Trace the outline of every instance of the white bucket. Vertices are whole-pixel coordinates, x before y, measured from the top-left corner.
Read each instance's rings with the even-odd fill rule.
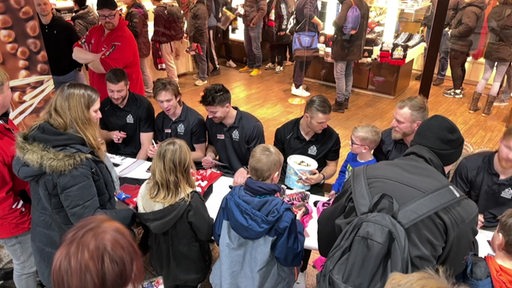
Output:
[[[293,189],[300,190],[309,190],[311,185],[304,185],[301,180],[300,182],[301,176],[299,173],[308,174],[313,170],[317,169],[318,164],[315,160],[309,157],[301,155],[290,155],[287,159],[287,165],[285,181],[285,185]]]

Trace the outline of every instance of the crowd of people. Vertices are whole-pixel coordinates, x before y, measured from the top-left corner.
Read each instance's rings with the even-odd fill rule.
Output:
[[[307,270],[311,251],[304,248],[305,228],[301,218],[308,213],[307,208],[297,210],[279,198],[291,155],[302,155],[314,159],[318,166],[297,180],[310,187],[310,193],[328,197],[330,204],[318,218],[318,246],[320,254],[327,258],[344,228],[339,222],[348,223],[361,216],[353,201],[356,185],[350,181],[354,171],[364,171],[370,195],[386,194],[403,207],[433,193],[441,187],[449,187],[457,199],[406,228],[412,275],[392,274],[386,287],[399,287],[411,277],[441,282],[447,287],[455,284],[442,271],[458,276],[458,282],[469,281],[468,259],[476,260],[475,237],[479,229],[496,229],[490,243],[496,255],[481,259],[495,288],[512,286],[512,181],[512,127],[505,130],[497,150],[476,153],[459,161],[465,141],[458,127],[449,118],[439,115],[429,116],[427,101],[421,96],[408,97],[397,102],[390,128],[381,131],[373,125],[357,125],[350,134],[350,150],[338,171],[341,145],[340,135],[329,124],[332,112],[343,112],[347,109],[351,92],[353,63],[361,58],[365,27],[334,42],[333,57],[335,64],[336,98],[332,104],[326,96],[316,94],[307,100],[302,117],[285,120],[275,131],[273,145],[265,144],[264,126],[256,116],[233,105],[230,91],[222,84],[209,84],[203,89],[200,101],[206,112],[206,119],[183,101],[175,64],[186,36],[198,70],[196,86],[208,84],[208,77],[220,73],[215,48],[215,36],[223,9],[234,9],[229,2],[194,0],[183,10],[181,2],[168,4],[155,0],[155,32],[150,42],[147,32],[148,11],[137,1],[125,0],[127,10],[124,16],[114,0],[99,0],[97,4],[97,24],[87,4],[77,0],[74,26],[53,13],[49,0],[34,0],[43,34],[56,90],[40,119],[27,131],[19,132],[8,116],[12,94],[7,73],[0,69],[0,174],[1,224],[0,242],[13,258],[16,287],[36,287],[38,279],[46,287],[137,287],[144,278],[142,255],[130,230],[137,220],[144,225],[151,266],[162,277],[166,287],[196,287],[208,277],[214,287],[292,287]],[[280,36],[286,34],[287,21],[294,10],[298,31],[320,32],[325,24],[319,19],[317,2],[312,0],[285,1],[245,0],[243,16],[247,64],[240,71],[257,77],[262,70],[261,34],[264,21],[275,20]],[[137,210],[118,207],[119,178],[106,153],[152,161],[149,178],[140,188]],[[196,190],[193,170],[214,168],[233,178],[232,189],[223,200],[216,219],[210,217],[203,198]],[[295,59],[291,94],[302,97],[311,96],[303,87],[304,76],[311,62],[309,58]],[[368,19],[368,8],[364,1],[340,1],[342,8],[333,25],[340,31],[351,5],[358,5],[365,24]],[[167,77],[152,81],[147,65],[150,48],[159,56]],[[282,72],[288,45],[273,43],[272,66]],[[451,73],[464,53],[453,47],[450,51]],[[501,60],[486,59],[486,76],[497,61],[501,76],[505,69]],[[483,114],[488,115],[498,92],[494,84]],[[463,83],[456,79],[451,95],[458,98]],[[153,96],[162,110],[156,117],[152,103],[144,96]],[[165,29],[170,16],[182,33]],[[211,247],[213,241],[219,248],[219,258],[213,263]],[[508,4],[504,2],[494,8],[489,16],[502,13]],[[462,24],[469,18],[455,13],[453,23]],[[495,36],[504,31],[500,25],[488,27]],[[458,37],[454,27],[448,34],[452,42]],[[90,85],[84,84],[83,67],[87,70]],[[325,182],[336,175],[334,185],[326,187]]]

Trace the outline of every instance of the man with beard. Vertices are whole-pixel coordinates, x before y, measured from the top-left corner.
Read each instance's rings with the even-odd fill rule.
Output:
[[[408,149],[416,131],[422,122],[428,118],[428,106],[425,98],[421,96],[412,96],[398,102],[398,103],[394,112],[394,117],[390,127],[382,132],[380,144],[375,149],[373,153],[374,156],[377,161],[393,160],[402,156],[404,152]]]
[[[132,91],[140,95],[144,95],[144,86],[140,66],[139,55],[135,38],[128,28],[128,22],[122,18],[119,10],[117,10],[117,3],[113,0],[98,0],[97,5],[97,11],[99,18],[99,24],[91,28],[87,34],[74,45],[73,54],[73,58],[80,63],[88,65],[88,68],[90,85],[99,91],[102,102],[108,96],[106,87],[105,76],[108,71],[114,68],[120,68],[126,71],[129,76],[130,87]]]
[[[148,156],[148,150],[152,143],[154,127],[154,110],[152,104],[144,97],[130,91],[130,83],[126,73],[123,69],[115,68],[106,73],[106,85],[108,98],[102,101],[100,109],[102,117],[100,121],[101,135],[107,144],[107,152],[113,154],[125,156],[145,160]]]
[[[478,227],[494,227],[498,225],[498,217],[508,209],[512,207],[512,127],[508,127],[505,131],[499,143],[498,151],[484,151],[470,155],[461,160],[455,171],[451,182],[477,204],[479,212]]]
[[[262,123],[254,116],[231,105],[231,95],[229,90],[222,84],[213,84],[204,89],[200,102],[205,108],[207,112],[206,126],[208,133],[208,146],[206,152],[206,157],[203,158],[202,163],[203,167],[207,169],[215,166],[224,173],[233,175],[234,178],[233,185],[243,184],[248,176],[247,167],[252,150],[258,145],[265,143],[264,131]]]

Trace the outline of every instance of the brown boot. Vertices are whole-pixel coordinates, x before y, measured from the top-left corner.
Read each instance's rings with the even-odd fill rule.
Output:
[[[473,94],[471,103],[469,108],[469,112],[472,113],[476,112],[476,111],[480,110],[480,107],[478,107],[478,103],[482,94],[478,92],[475,91]]]
[[[341,101],[338,101],[337,98],[332,106],[332,111],[335,112],[344,113],[345,111],[343,103],[345,102]]]
[[[351,98],[347,98],[343,100],[343,108],[344,110],[348,110],[349,106],[349,99]]]
[[[486,104],[482,113],[482,116],[489,116],[491,113],[492,108],[495,101],[497,97],[498,96],[493,96],[489,95],[487,100]]]

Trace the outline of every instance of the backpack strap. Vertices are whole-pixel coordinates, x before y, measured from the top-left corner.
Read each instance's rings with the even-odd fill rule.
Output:
[[[396,219],[406,228],[428,216],[446,207],[459,200],[461,194],[450,184],[430,193],[429,193],[418,199],[407,204],[399,209],[396,215]],[[384,193],[373,195],[369,191],[367,179],[367,166],[362,166],[353,170],[351,176],[352,180],[352,196],[357,216],[362,215],[375,210],[379,203],[383,203],[388,205],[395,215],[395,209],[396,201],[388,195]],[[386,203],[384,194],[390,197],[392,203]],[[387,202],[391,201],[387,198]]]

